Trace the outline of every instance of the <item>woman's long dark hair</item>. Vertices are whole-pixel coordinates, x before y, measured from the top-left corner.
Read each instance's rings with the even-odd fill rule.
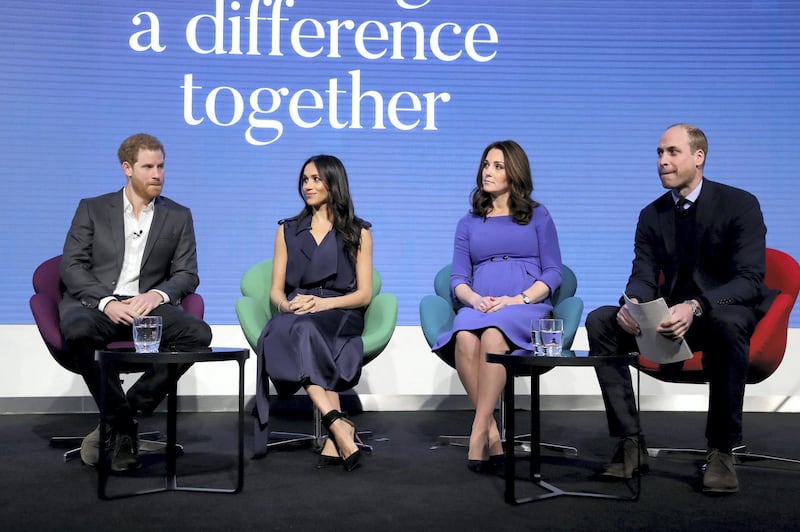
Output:
[[[309,163],[314,163],[320,177],[328,190],[327,206],[333,218],[333,226],[342,238],[345,248],[354,265],[360,244],[361,231],[364,226],[363,221],[354,214],[354,207],[350,193],[347,174],[343,163],[335,156],[320,154],[311,157],[302,164],[298,181],[298,191],[305,204],[305,198],[303,194],[303,174],[306,167]],[[313,209],[306,203],[297,218],[313,215]]]
[[[490,150],[497,149],[504,153],[504,157],[506,174],[509,181],[509,195],[508,204],[511,215],[516,223],[523,225],[528,224],[532,218],[534,208],[540,205],[531,198],[533,186],[529,161],[525,152],[519,144],[512,140],[505,140],[492,143],[486,147],[481,157],[476,178],[476,187],[471,193],[472,213],[485,219],[492,210],[492,196],[483,190],[483,165]]]

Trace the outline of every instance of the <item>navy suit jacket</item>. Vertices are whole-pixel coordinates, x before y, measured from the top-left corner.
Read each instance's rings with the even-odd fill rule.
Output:
[[[701,292],[697,295],[705,306],[716,307],[734,304],[752,307],[758,314],[763,315],[774,298],[774,293],[764,285],[765,266],[766,230],[759,203],[755,196],[743,190],[708,180],[704,178],[701,192],[697,202],[696,225],[694,243],[697,260],[692,279]],[[669,191],[641,210],[636,230],[632,272],[625,293],[642,301],[649,301],[662,296],[671,304],[678,303],[671,297],[676,284],[679,265],[676,249],[675,208]]]
[[[116,283],[121,272],[125,248],[123,190],[80,201],[65,241],[60,272],[65,291],[59,307],[61,313],[73,306],[79,305],[96,309],[100,300],[115,293]],[[182,298],[195,290],[199,283],[197,271],[196,242],[190,209],[164,197],[158,197],[155,201],[153,218],[142,259],[139,284],[141,293],[154,289],[161,290],[169,296],[171,304],[179,304]]]

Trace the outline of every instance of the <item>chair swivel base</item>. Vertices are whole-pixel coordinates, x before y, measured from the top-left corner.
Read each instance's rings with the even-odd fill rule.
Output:
[[[320,451],[323,447],[327,436],[323,434],[322,415],[318,408],[314,405],[313,410],[313,424],[314,434],[274,431],[270,433],[269,441],[267,444],[267,450],[286,445],[309,445],[316,451]],[[372,437],[372,431],[358,431],[358,435],[362,440],[367,439]],[[357,443],[358,447],[367,452],[372,452],[373,448],[369,445],[361,443]]]
[[[321,435],[317,436],[311,434],[275,431],[270,433],[270,438],[267,444],[267,449],[272,449],[284,446],[295,446],[308,445],[316,451],[321,450],[328,436]],[[358,431],[358,435],[362,440],[371,438],[373,434],[372,431]],[[371,445],[357,442],[357,446],[362,450],[368,452],[372,452],[373,448]]]
[[[324,442],[324,437],[305,433],[286,432],[278,431],[272,431],[266,448],[271,449],[284,446],[293,446],[308,445],[315,449],[321,449]]]
[[[788,464],[795,464],[800,465],[800,460],[763,454],[752,453],[747,450],[747,446],[743,444],[733,448],[732,453],[735,464],[743,464],[750,461],[773,461]],[[662,448],[648,447],[647,452],[650,457],[657,457],[670,454],[677,454],[706,456],[708,450],[689,448]]]
[[[566,456],[577,457],[579,453],[576,447],[558,444],[543,442],[539,442],[539,447],[549,451],[561,453]],[[515,447],[525,453],[531,453],[531,447],[530,434],[523,434],[515,437]]]
[[[440,435],[436,442],[438,446],[446,446],[469,447],[469,436]],[[578,457],[578,450],[574,447],[544,442],[539,443],[540,448],[546,449],[550,451],[562,453],[567,456]],[[514,442],[517,452],[526,453],[530,454],[531,450],[530,434],[525,435],[520,435],[516,437]],[[528,438],[526,441],[524,438]]]

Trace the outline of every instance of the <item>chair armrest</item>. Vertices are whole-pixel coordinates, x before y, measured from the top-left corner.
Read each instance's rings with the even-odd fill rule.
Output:
[[[570,349],[574,340],[578,327],[579,327],[584,305],[582,299],[574,296],[565,299],[553,308],[553,317],[564,320],[564,336],[562,344],[564,349]]]
[[[420,318],[423,333],[428,344],[432,347],[435,343],[439,335],[451,329],[455,317],[455,313],[451,302],[437,295],[427,295],[421,301],[419,306]]]
[[[42,337],[48,349],[54,356],[59,352],[63,350],[63,341],[59,326],[60,320],[59,316],[58,303],[43,294],[37,293],[30,297],[29,304],[35,321]]]
[[[395,295],[387,293],[382,293],[374,297],[367,308],[365,316],[364,331],[362,338],[364,349],[364,364],[369,362],[383,351],[388,344],[395,330],[398,316],[398,301]]]
[[[248,342],[253,350],[255,350],[260,334],[271,316],[261,303],[254,298],[246,296],[240,296],[236,302],[235,307],[240,326]]]
[[[189,293],[180,302],[180,306],[187,312],[202,320],[204,317],[204,301],[201,295],[197,293]]]

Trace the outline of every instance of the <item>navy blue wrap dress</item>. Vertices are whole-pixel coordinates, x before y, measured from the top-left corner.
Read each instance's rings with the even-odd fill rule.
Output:
[[[355,386],[360,379],[364,351],[361,336],[363,332],[365,307],[356,309],[333,309],[305,315],[282,313],[273,316],[263,330],[257,345],[257,375],[256,408],[261,432],[267,431],[269,412],[269,383],[268,379],[272,381],[279,396],[289,396],[305,385],[314,384],[331,391],[345,391]],[[282,220],[288,257],[287,262],[285,288],[289,301],[299,294],[311,294],[321,297],[334,297],[350,293],[357,288],[355,268],[337,232],[332,229],[318,245],[311,232],[311,217]],[[363,228],[370,228],[370,223],[358,219]],[[268,438],[268,432],[257,439]]]

